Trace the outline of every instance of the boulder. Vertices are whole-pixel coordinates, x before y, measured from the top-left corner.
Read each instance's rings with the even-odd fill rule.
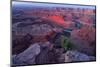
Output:
[[[22,65],[35,64],[35,60],[36,54],[37,56],[40,52],[40,46],[36,43],[34,44],[33,44],[27,49],[23,52],[17,55],[14,55],[13,58],[13,64],[16,65]]]
[[[89,56],[83,53],[81,53],[77,51],[67,51],[65,54],[65,62],[74,62],[87,61],[92,61],[96,60],[94,56]]]

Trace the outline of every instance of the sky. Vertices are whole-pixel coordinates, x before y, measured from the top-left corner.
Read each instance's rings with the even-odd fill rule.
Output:
[[[13,6],[20,5],[31,6],[35,6],[48,7],[69,7],[78,8],[82,8],[95,9],[95,6],[88,6],[84,5],[86,6],[81,5],[77,5],[65,4],[67,5],[63,4],[55,4],[51,3],[53,4],[42,3],[30,2],[23,2],[13,1],[12,4]]]
[[[45,2],[49,2],[62,3],[69,3],[72,4],[70,3],[75,4],[84,4],[91,5],[95,5],[96,4],[96,0],[16,0],[19,1],[34,1]]]

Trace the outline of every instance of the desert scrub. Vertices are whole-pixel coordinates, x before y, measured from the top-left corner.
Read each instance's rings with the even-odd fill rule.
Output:
[[[76,49],[75,48],[74,44],[70,41],[70,39],[65,36],[61,36],[62,40],[61,38],[61,43],[62,49],[63,47],[65,51],[70,50]]]

